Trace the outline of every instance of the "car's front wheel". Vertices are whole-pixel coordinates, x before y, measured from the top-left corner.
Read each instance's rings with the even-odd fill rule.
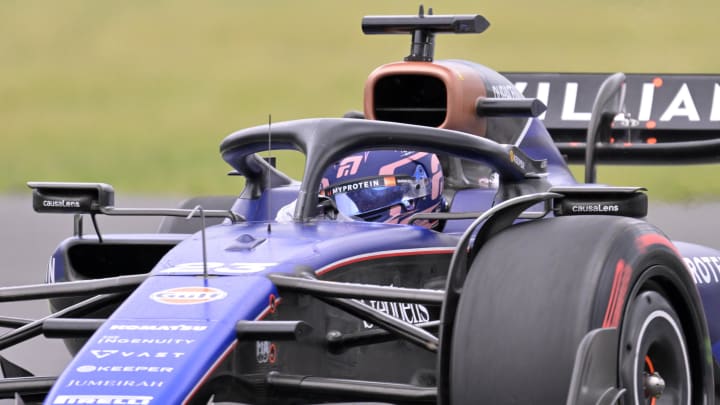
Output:
[[[578,216],[546,219],[512,226],[493,237],[480,249],[471,266],[462,290],[453,328],[451,344],[448,398],[453,405],[475,404],[576,403],[578,398],[596,403],[649,404],[707,404],[713,402],[712,358],[703,310],[694,282],[674,247],[661,232],[643,221],[627,218],[600,216]],[[597,330],[615,331],[608,350],[589,352],[584,363],[576,364],[582,340]],[[602,380],[573,381],[594,373],[582,369],[599,365],[606,368],[595,374],[610,376]],[[571,394],[571,385],[581,387],[575,394]]]

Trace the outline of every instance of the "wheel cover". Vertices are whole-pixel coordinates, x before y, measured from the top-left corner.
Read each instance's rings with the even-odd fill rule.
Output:
[[[625,341],[625,359],[631,360],[631,364],[621,363],[621,375],[625,376],[626,385],[629,390],[631,404],[648,404],[652,405],[675,404],[691,404],[691,377],[689,360],[685,339],[676,314],[662,296],[655,292],[646,292],[639,295],[630,310]]]

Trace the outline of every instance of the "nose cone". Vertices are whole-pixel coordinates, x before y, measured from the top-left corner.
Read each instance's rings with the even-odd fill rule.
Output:
[[[179,404],[191,398],[194,391],[222,359],[231,352],[235,344],[235,326],[238,320],[252,320],[262,316],[269,303],[269,297],[278,292],[266,277],[185,277],[152,276],[135,291],[88,341],[59,378],[45,403],[56,404],[104,403],[141,404]]]

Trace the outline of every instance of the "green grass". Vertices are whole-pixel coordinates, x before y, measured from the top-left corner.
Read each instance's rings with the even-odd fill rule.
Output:
[[[126,1],[66,0],[59,2],[32,0],[5,0],[0,5],[0,192],[24,192],[26,180],[103,181],[114,185],[120,193],[235,193],[239,188],[238,180],[224,175],[230,169],[220,158],[217,147],[224,136],[238,128],[265,123],[269,114],[277,121],[307,117],[336,116],[361,107],[364,79],[376,66],[401,59],[409,50],[407,37],[362,36],[359,19],[365,14],[414,14],[417,5],[406,1],[245,2],[225,0],[207,1]],[[481,13],[491,21],[491,29],[479,36],[439,36],[436,58],[467,58],[505,71],[533,71],[720,72],[720,60],[715,51],[720,33],[720,2],[693,0],[681,4],[674,1],[533,1],[527,0],[475,3],[454,0],[432,5],[438,13]],[[665,199],[716,198],[720,195],[720,183],[714,180],[720,165],[691,167],[600,167],[598,180],[611,184],[645,184],[654,196]]]

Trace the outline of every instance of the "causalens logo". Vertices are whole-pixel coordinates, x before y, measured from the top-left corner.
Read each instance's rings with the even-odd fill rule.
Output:
[[[79,201],[71,200],[43,200],[42,205],[49,208],[80,208],[81,204]]]
[[[216,288],[208,287],[179,287],[156,292],[150,295],[150,298],[158,303],[174,305],[189,305],[205,303],[222,299],[227,296],[227,292]]]
[[[619,212],[619,206],[614,204],[609,204],[592,203],[588,204],[576,204],[572,205],[571,210],[574,213],[614,213]]]

